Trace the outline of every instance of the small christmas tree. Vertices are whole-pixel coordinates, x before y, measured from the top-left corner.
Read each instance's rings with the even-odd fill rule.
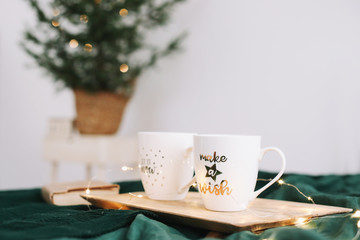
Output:
[[[36,29],[27,29],[22,45],[26,52],[35,59],[36,63],[53,76],[55,80],[62,82],[66,87],[94,92],[103,91],[120,93],[128,97],[133,93],[135,80],[143,71],[152,66],[162,57],[166,56],[178,49],[183,35],[178,36],[166,46],[160,49],[146,44],[146,35],[148,31],[167,24],[169,20],[169,15],[173,6],[185,0],[167,0],[163,1],[145,0],[52,0],[49,6],[43,6],[36,0],[30,0],[31,7],[35,10],[39,23]],[[137,55],[143,56],[140,60]]]

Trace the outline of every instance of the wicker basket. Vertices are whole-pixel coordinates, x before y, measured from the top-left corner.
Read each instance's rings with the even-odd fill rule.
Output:
[[[81,134],[112,134],[116,133],[120,124],[124,110],[129,99],[129,98],[115,93],[107,92],[89,93],[82,90],[74,90],[76,105],[77,116],[75,124],[77,128]]]

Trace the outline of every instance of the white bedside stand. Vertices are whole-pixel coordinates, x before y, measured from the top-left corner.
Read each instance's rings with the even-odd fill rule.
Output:
[[[51,174],[51,182],[56,182],[58,174],[58,166],[60,162],[78,162],[86,164],[86,176],[87,180],[91,180],[91,174],[94,167],[98,168],[97,178],[104,181],[106,176],[105,167],[108,164],[113,164],[129,167],[136,170],[137,166],[137,145],[136,138],[124,137],[120,137],[113,135],[82,135],[74,131],[72,121],[68,119],[51,119],[49,131],[44,141],[44,158],[51,163],[52,167]]]

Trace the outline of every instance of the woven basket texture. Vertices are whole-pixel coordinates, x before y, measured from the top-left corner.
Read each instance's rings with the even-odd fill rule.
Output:
[[[81,134],[112,134],[116,133],[119,127],[126,106],[129,98],[115,93],[109,92],[105,92],[89,93],[85,91],[81,90],[74,90],[76,106],[77,117],[75,123],[77,128]]]

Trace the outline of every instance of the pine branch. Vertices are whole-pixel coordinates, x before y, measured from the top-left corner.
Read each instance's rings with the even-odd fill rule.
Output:
[[[103,91],[122,92],[126,94],[132,94],[137,79],[143,71],[155,65],[158,60],[178,51],[184,36],[177,37],[163,48],[152,48],[148,61],[138,64],[132,60],[133,55],[148,48],[145,37],[152,29],[166,25],[169,21],[171,12],[175,5],[185,0],[166,0],[159,4],[154,0],[126,0],[122,1],[114,0],[104,0],[99,4],[91,0],[70,1],[66,0],[52,0],[49,8],[41,7],[38,0],[30,0],[29,3],[37,16],[38,24],[37,28],[32,30],[28,29],[24,33],[24,38],[21,45],[26,53],[34,59],[36,63],[53,77],[55,81],[60,81],[68,88],[79,88],[91,91]],[[119,66],[124,63],[129,65],[129,70],[125,73],[119,72]],[[129,11],[129,16],[123,17],[119,15],[119,11],[124,8]],[[71,48],[68,43],[74,38],[79,45],[75,48]],[[59,13],[52,15],[55,8]]]

